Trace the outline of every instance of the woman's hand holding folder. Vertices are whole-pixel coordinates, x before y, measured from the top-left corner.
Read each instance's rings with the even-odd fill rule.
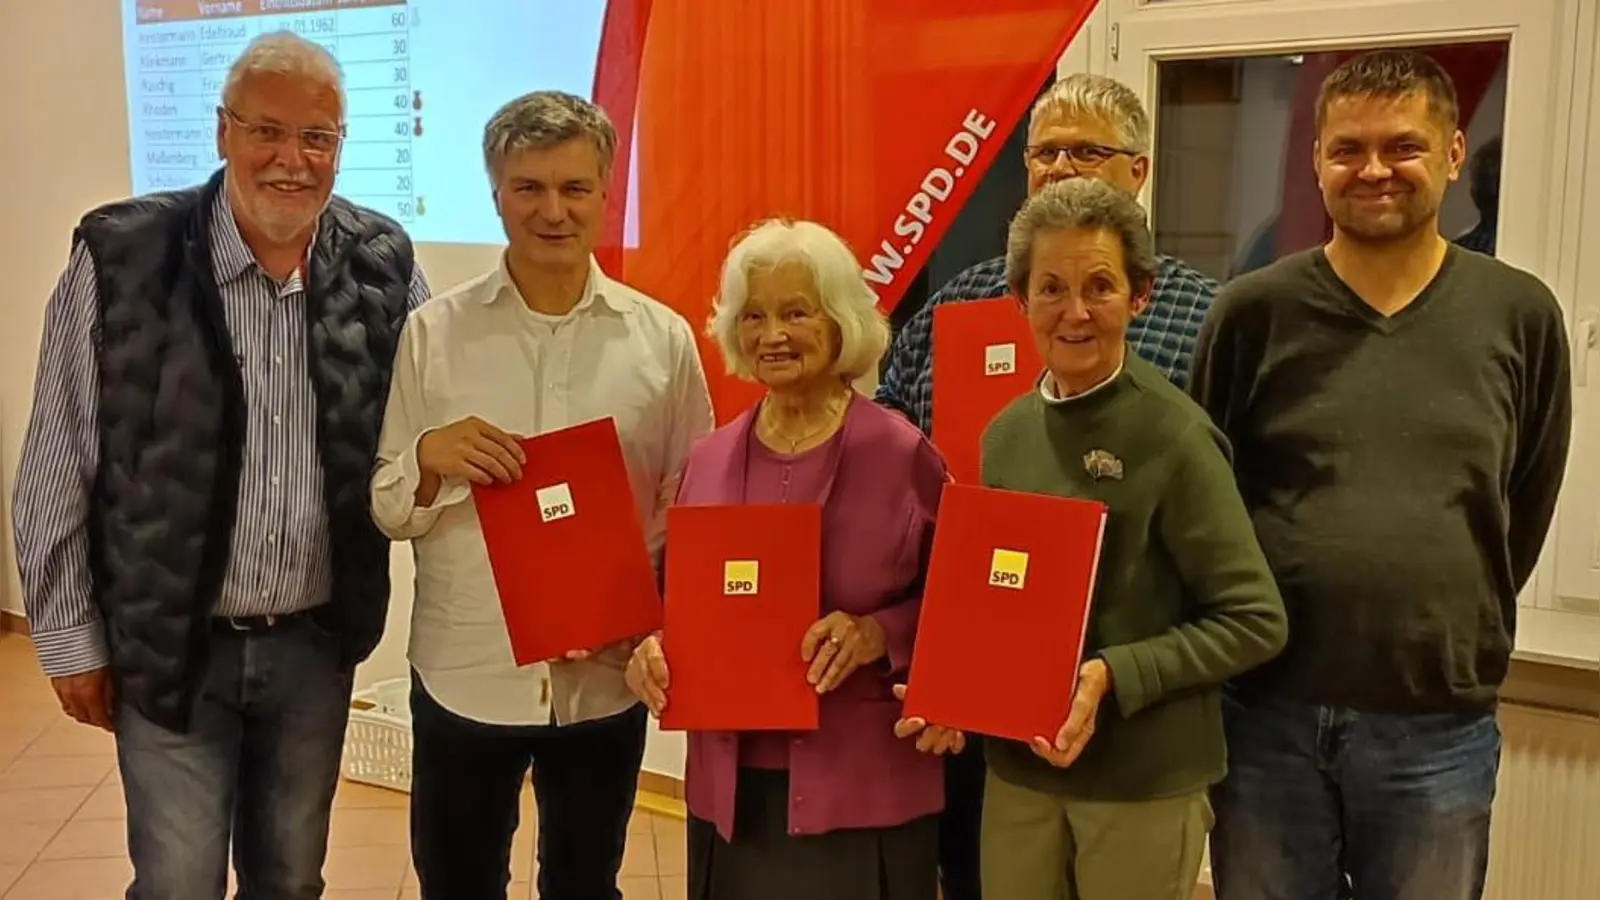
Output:
[[[1103,659],[1095,658],[1083,664],[1080,670],[1072,706],[1067,719],[1052,741],[1037,735],[1032,742],[1032,749],[1035,754],[1057,768],[1067,768],[1080,756],[1094,732],[1100,703],[1112,684],[1110,671]]]
[[[936,755],[961,753],[965,747],[965,734],[958,730],[930,724],[919,718],[901,718],[895,723],[894,732],[897,737],[903,739],[917,735],[917,749],[922,752],[932,753]],[[892,687],[895,697],[903,701],[906,694],[906,684],[897,684]]]

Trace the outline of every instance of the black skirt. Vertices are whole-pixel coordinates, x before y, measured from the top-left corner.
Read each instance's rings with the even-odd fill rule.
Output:
[[[725,842],[711,823],[691,816],[687,826],[689,900],[934,900],[937,896],[938,818],[930,815],[890,828],[840,830],[820,835],[794,836],[787,832],[788,773],[741,768],[738,777],[733,841]]]

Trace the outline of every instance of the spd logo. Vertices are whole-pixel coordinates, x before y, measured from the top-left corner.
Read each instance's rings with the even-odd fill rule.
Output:
[[[535,497],[539,510],[541,521],[547,523],[575,515],[575,508],[569,485],[565,482],[535,490]]]
[[[753,595],[758,593],[759,585],[759,562],[754,560],[728,560],[724,566],[724,595]]]
[[[1029,559],[1028,554],[1024,552],[1001,549],[996,548],[993,552],[989,584],[998,587],[1015,590],[1022,590],[1025,584]]]

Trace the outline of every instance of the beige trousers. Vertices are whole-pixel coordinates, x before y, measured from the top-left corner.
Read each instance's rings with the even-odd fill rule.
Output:
[[[1214,821],[1206,791],[1171,798],[1136,802],[1100,802],[1071,799],[1033,791],[1003,781],[991,771],[987,778],[981,833],[981,877],[984,896],[1006,900],[1193,900],[1207,837]]]

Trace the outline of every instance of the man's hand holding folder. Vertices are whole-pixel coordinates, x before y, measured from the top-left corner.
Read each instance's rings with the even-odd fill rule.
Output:
[[[421,480],[415,498],[419,506],[432,505],[445,477],[455,477],[476,485],[509,484],[521,480],[526,457],[520,438],[474,416],[433,431],[425,432],[418,442],[417,457]]]
[[[568,651],[562,657],[550,660],[552,662],[574,662],[583,661],[612,652],[625,650],[631,652],[639,643],[641,639],[637,638],[630,638],[608,644],[596,649],[584,649]]]
[[[659,634],[648,636],[636,647],[625,672],[625,680],[631,692],[642,701],[653,716],[660,718],[667,704],[667,692],[670,688],[670,675]]]

